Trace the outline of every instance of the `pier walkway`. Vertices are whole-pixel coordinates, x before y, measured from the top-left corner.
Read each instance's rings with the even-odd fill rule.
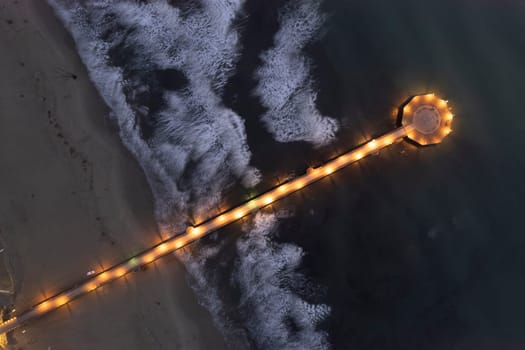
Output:
[[[9,332],[33,319],[40,317],[67,304],[73,300],[91,292],[102,286],[120,278],[142,266],[150,263],[191,243],[216,230],[255,212],[341,169],[365,157],[391,145],[398,140],[406,137],[420,145],[437,144],[451,132],[450,126],[453,118],[446,101],[438,98],[431,94],[412,97],[401,109],[402,121],[399,127],[348,152],[316,168],[309,168],[305,174],[282,184],[241,205],[220,214],[196,226],[189,226],[184,233],[178,234],[158,244],[119,264],[102,271],[64,291],[43,301],[24,312],[7,320],[0,324],[0,334]]]

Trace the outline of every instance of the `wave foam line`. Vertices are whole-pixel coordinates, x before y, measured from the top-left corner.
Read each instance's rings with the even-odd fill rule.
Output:
[[[267,110],[262,116],[262,120],[266,127],[278,142],[306,141],[318,146],[325,145],[333,141],[339,125],[335,119],[321,115],[316,106],[317,94],[314,89],[314,82],[311,76],[311,60],[306,57],[303,51],[307,43],[310,42],[324,22],[324,18],[319,9],[319,0],[291,0],[281,12],[279,21],[280,27],[274,38],[274,47],[263,53],[261,57],[263,64],[256,72],[258,83],[255,92]]]

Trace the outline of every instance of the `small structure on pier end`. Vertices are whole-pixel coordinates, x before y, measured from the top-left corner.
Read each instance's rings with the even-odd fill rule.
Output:
[[[451,124],[454,116],[451,112],[446,100],[441,99],[432,94],[418,95],[411,98],[402,110],[402,114],[401,125],[406,126],[412,125],[412,129],[408,132],[407,137],[411,140],[422,146],[430,145],[439,143],[452,131]]]

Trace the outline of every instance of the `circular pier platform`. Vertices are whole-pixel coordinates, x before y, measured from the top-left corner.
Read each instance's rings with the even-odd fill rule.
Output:
[[[408,138],[420,145],[425,146],[439,143],[452,131],[451,124],[454,116],[451,112],[446,100],[441,99],[432,94],[420,95],[412,97],[402,110],[402,120],[401,122],[403,126],[411,126],[410,130],[407,134]]]

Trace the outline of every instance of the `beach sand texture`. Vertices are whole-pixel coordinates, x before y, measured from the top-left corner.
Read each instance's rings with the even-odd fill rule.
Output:
[[[0,234],[5,250],[1,253],[13,275],[15,292],[14,304],[17,310],[22,310],[79,280],[90,270],[109,266],[154,243],[159,237],[153,214],[152,200],[148,185],[141,169],[121,143],[115,128],[108,119],[109,111],[90,82],[69,35],[44,1],[3,1],[0,6]],[[198,303],[186,281],[184,268],[174,256],[157,262],[145,272],[137,272],[14,332],[10,337],[13,349],[211,349],[224,348],[222,337],[213,326],[210,316]]]

